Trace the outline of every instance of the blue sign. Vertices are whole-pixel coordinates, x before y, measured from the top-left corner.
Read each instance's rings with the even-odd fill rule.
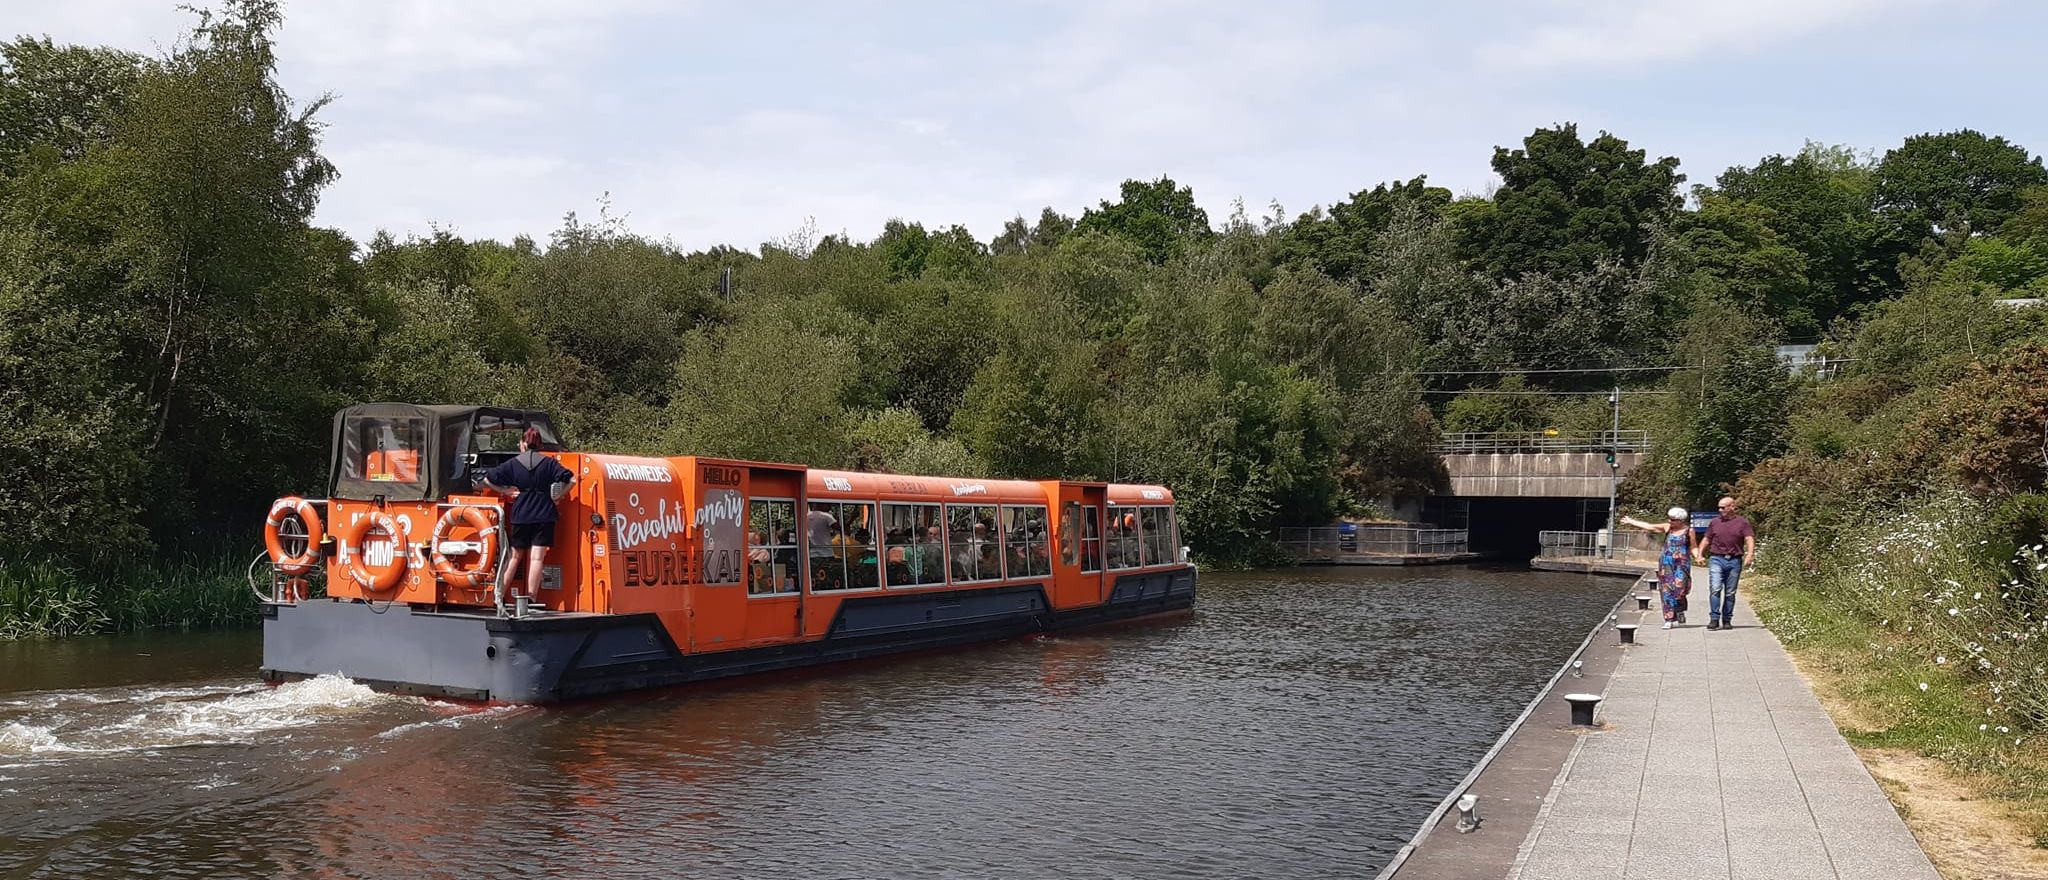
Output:
[[[1693,513],[1690,517],[1690,524],[1696,534],[1703,535],[1706,530],[1717,516],[1717,513]]]

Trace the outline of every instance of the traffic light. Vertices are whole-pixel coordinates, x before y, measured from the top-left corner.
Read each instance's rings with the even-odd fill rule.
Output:
[[[1606,463],[1612,468],[1618,467],[1617,462],[1617,454],[1613,451],[1606,452]]]

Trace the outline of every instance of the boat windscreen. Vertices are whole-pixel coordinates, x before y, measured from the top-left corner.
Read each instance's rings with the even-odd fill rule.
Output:
[[[384,484],[392,484],[393,489],[420,491],[426,489],[427,473],[421,466],[426,456],[428,420],[424,418],[391,416],[364,416],[348,419],[342,433],[341,476],[344,481]]]

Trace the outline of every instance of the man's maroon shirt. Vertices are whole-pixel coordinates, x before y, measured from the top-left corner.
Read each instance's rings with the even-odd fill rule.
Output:
[[[1706,529],[1706,540],[1709,554],[1720,556],[1741,556],[1745,551],[1745,538],[1754,538],[1753,528],[1747,519],[1738,515],[1717,516]]]

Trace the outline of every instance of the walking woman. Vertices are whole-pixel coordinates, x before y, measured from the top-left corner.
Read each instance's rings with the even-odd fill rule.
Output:
[[[1664,540],[1659,559],[1658,576],[1665,630],[1684,623],[1684,610],[1691,583],[1690,570],[1695,551],[1695,536],[1690,526],[1688,513],[1683,507],[1672,507],[1668,512],[1668,523],[1659,525],[1625,516],[1621,518],[1624,524],[1650,532],[1664,534]]]

